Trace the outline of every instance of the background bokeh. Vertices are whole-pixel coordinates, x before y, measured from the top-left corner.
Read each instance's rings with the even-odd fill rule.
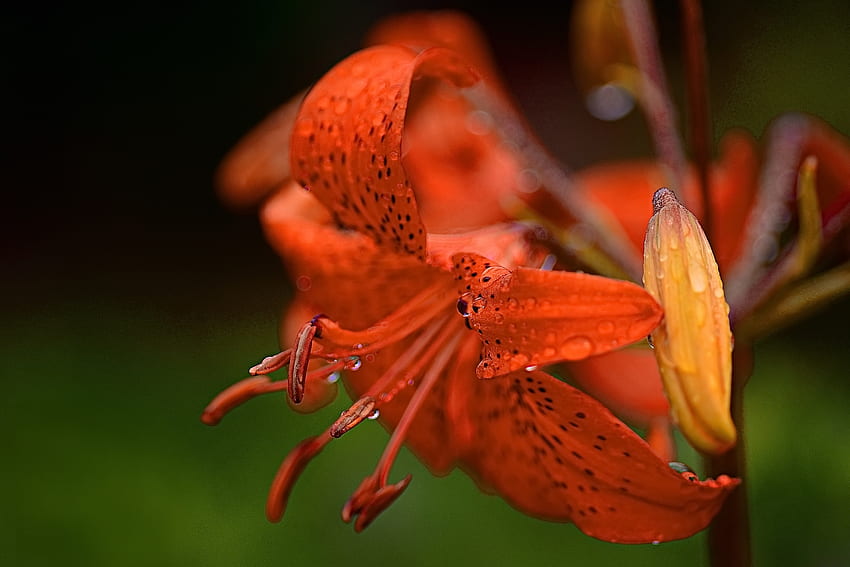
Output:
[[[270,524],[262,516],[266,489],[282,457],[297,441],[322,429],[345,404],[345,396],[318,415],[292,414],[279,396],[255,400],[212,429],[199,423],[200,411],[213,396],[277,346],[277,321],[290,287],[252,212],[227,211],[216,199],[212,182],[216,165],[238,138],[273,109],[356,48],[368,27],[382,15],[410,8],[455,7],[469,11],[485,28],[504,73],[544,142],[571,168],[652,151],[639,116],[604,125],[584,112],[571,79],[567,37],[569,3],[393,2],[385,0],[368,4],[268,1],[22,5],[10,9],[4,19],[5,124],[2,241],[2,314],[0,424],[4,441],[0,519],[0,564],[19,566],[64,565],[410,565],[705,565],[702,536],[658,546],[617,546],[588,539],[571,526],[547,523],[517,514],[499,499],[481,494],[462,473],[434,479],[405,451],[393,469],[394,479],[412,471],[414,481],[402,498],[361,535],[338,519],[342,503],[376,463],[387,434],[369,423],[328,447],[299,481],[282,524]],[[754,550],[758,565],[850,565],[850,482],[848,357],[850,304],[846,298],[825,312],[758,345],[756,369],[746,396]],[[737,124],[760,136],[771,117],[789,110],[813,111],[850,136],[850,9],[844,0],[752,2],[705,2],[715,134]],[[658,2],[659,24],[675,90],[679,94],[677,2]]]

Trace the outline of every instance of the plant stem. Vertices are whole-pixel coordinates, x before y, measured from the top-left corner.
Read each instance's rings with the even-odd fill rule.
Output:
[[[710,240],[713,233],[712,204],[710,198],[711,193],[709,168],[710,164],[712,137],[708,95],[708,90],[706,44],[700,0],[681,0],[683,43],[685,55],[685,63],[687,94],[690,128],[689,136],[694,161],[696,165],[702,202],[702,210],[701,221],[705,232]]]
[[[743,392],[752,370],[752,345],[736,345],[733,355],[733,368],[731,402],[732,415],[738,430],[738,441],[735,447],[722,455],[705,457],[706,474],[711,477],[723,474],[739,478],[743,481],[727,498],[723,506],[709,528],[708,535],[709,558],[711,567],[750,567],[752,564],[745,455]]]

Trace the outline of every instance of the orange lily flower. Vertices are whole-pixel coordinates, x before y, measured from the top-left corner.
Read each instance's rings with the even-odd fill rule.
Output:
[[[738,481],[725,475],[701,482],[693,472],[675,470],[597,400],[539,369],[545,366],[613,351],[644,338],[657,326],[663,314],[654,299],[638,285],[623,280],[556,269],[538,230],[511,220],[504,207],[524,192],[528,163],[548,163],[526,133],[515,132],[531,149],[510,148],[493,119],[511,119],[510,125],[522,126],[486,61],[486,49],[457,30],[475,27],[460,15],[449,13],[406,15],[401,27],[378,28],[373,38],[386,38],[343,60],[301,96],[245,138],[223,164],[220,178],[224,196],[237,205],[264,199],[261,215],[265,231],[294,281],[297,293],[282,330],[291,347],[251,368],[252,376],[223,391],[204,411],[203,422],[215,425],[228,410],[259,394],[287,389],[290,404],[316,409],[331,398],[338,373],[355,403],[319,435],[302,441],[284,460],[268,494],[267,517],[280,520],[292,487],[305,466],[328,442],[373,417],[393,433],[374,473],[365,479],[343,508],[342,517],[360,531],[407,488],[411,476],[390,484],[389,471],[403,443],[436,475],[460,466],[485,490],[495,492],[519,510],[547,520],[572,522],[586,534],[606,541],[632,543],[678,540],[704,529]],[[287,380],[273,381],[266,375],[288,365]],[[588,218],[593,212],[576,203],[570,214]],[[290,151],[292,168],[278,158],[280,150]],[[480,73],[466,61],[482,65]]]

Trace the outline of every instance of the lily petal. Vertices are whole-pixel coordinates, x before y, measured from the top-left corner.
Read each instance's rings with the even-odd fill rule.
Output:
[[[418,212],[413,190],[401,163],[401,142],[412,82],[415,78],[434,77],[462,87],[477,81],[477,75],[452,52],[437,47],[418,53],[399,46],[378,46],[359,51],[339,63],[314,85],[306,97],[297,117],[291,146],[293,177],[313,192],[331,212],[339,225],[367,235],[386,249],[424,259],[426,241],[425,230]]]
[[[454,255],[454,270],[461,294],[457,309],[467,317],[470,328],[478,332],[483,342],[482,359],[476,371],[479,378],[491,378],[531,366],[538,366],[566,360],[576,360],[610,351],[644,338],[657,326],[662,316],[661,308],[645,290],[634,283],[587,274],[561,271],[546,271],[520,267],[512,271],[474,253]]]
[[[473,442],[462,454],[463,468],[486,490],[497,492],[516,508],[533,516],[554,521],[571,521],[586,534],[605,541],[624,543],[648,543],[686,538],[707,526],[727,495],[741,481],[724,476],[701,482],[692,474],[686,476],[676,472],[654,454],[646,442],[618,420],[599,402],[544,372],[514,372],[501,380],[481,380],[456,384],[451,393],[453,397],[467,399],[467,427],[473,428]]]
[[[318,223],[308,219],[292,219],[286,213],[287,209],[272,201],[262,210],[263,226],[269,241],[282,258],[296,286],[296,293],[300,301],[322,307],[322,311],[346,327],[359,330],[385,317],[400,305],[418,293],[427,282],[446,277],[445,273],[419,261],[413,256],[388,252],[377,245],[373,240],[359,233],[341,230],[332,225]]]
[[[244,136],[239,141],[227,154],[222,161],[216,173],[216,187],[220,198],[228,205],[235,208],[246,208],[255,205],[274,190],[284,184],[290,177],[289,151],[292,129],[297,111],[305,93],[301,92],[270,114]]]
[[[669,413],[669,403],[665,395],[655,356],[652,349],[637,346],[613,351],[602,355],[590,357],[582,360],[565,363],[570,379],[583,391],[604,403],[616,416],[637,427],[646,428],[656,419],[666,417]]]

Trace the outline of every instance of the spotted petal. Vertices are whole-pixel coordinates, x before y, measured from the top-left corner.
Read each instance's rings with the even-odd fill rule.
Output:
[[[341,230],[334,225],[321,221],[328,214],[312,196],[297,187],[280,193],[266,204],[262,211],[262,222],[268,240],[281,256],[296,286],[298,300],[314,306],[346,327],[352,329],[361,329],[382,319],[438,278],[448,278],[446,273],[419,261],[413,256],[388,252],[365,235],[350,231]]]
[[[474,433],[462,456],[465,470],[485,489],[497,492],[516,508],[533,516],[554,521],[571,521],[586,534],[606,541],[624,543],[645,543],[686,538],[706,527],[730,492],[740,481],[723,475],[714,480],[699,481],[693,473],[679,474],[653,454],[648,445],[597,401],[541,371],[512,373],[502,380],[481,380],[461,383],[451,396],[467,400],[467,425]]]
[[[402,166],[402,137],[412,82],[416,79],[427,77],[444,80],[458,86],[470,85],[478,76],[451,51],[434,47],[418,53],[403,47],[386,45],[367,48],[352,55],[333,68],[310,90],[297,117],[291,146],[293,177],[313,192],[332,213],[338,224],[367,235],[382,247],[401,253],[410,254],[424,260],[426,237],[411,184]]]
[[[511,271],[483,257],[471,254],[455,255],[455,272],[461,294],[457,308],[468,317],[469,326],[479,334],[483,342],[482,359],[476,371],[479,378],[490,378],[531,366],[537,366],[568,360],[577,360],[610,351],[644,338],[657,326],[662,316],[661,308],[649,294],[636,284],[589,274],[560,271],[548,271],[519,267]]]

